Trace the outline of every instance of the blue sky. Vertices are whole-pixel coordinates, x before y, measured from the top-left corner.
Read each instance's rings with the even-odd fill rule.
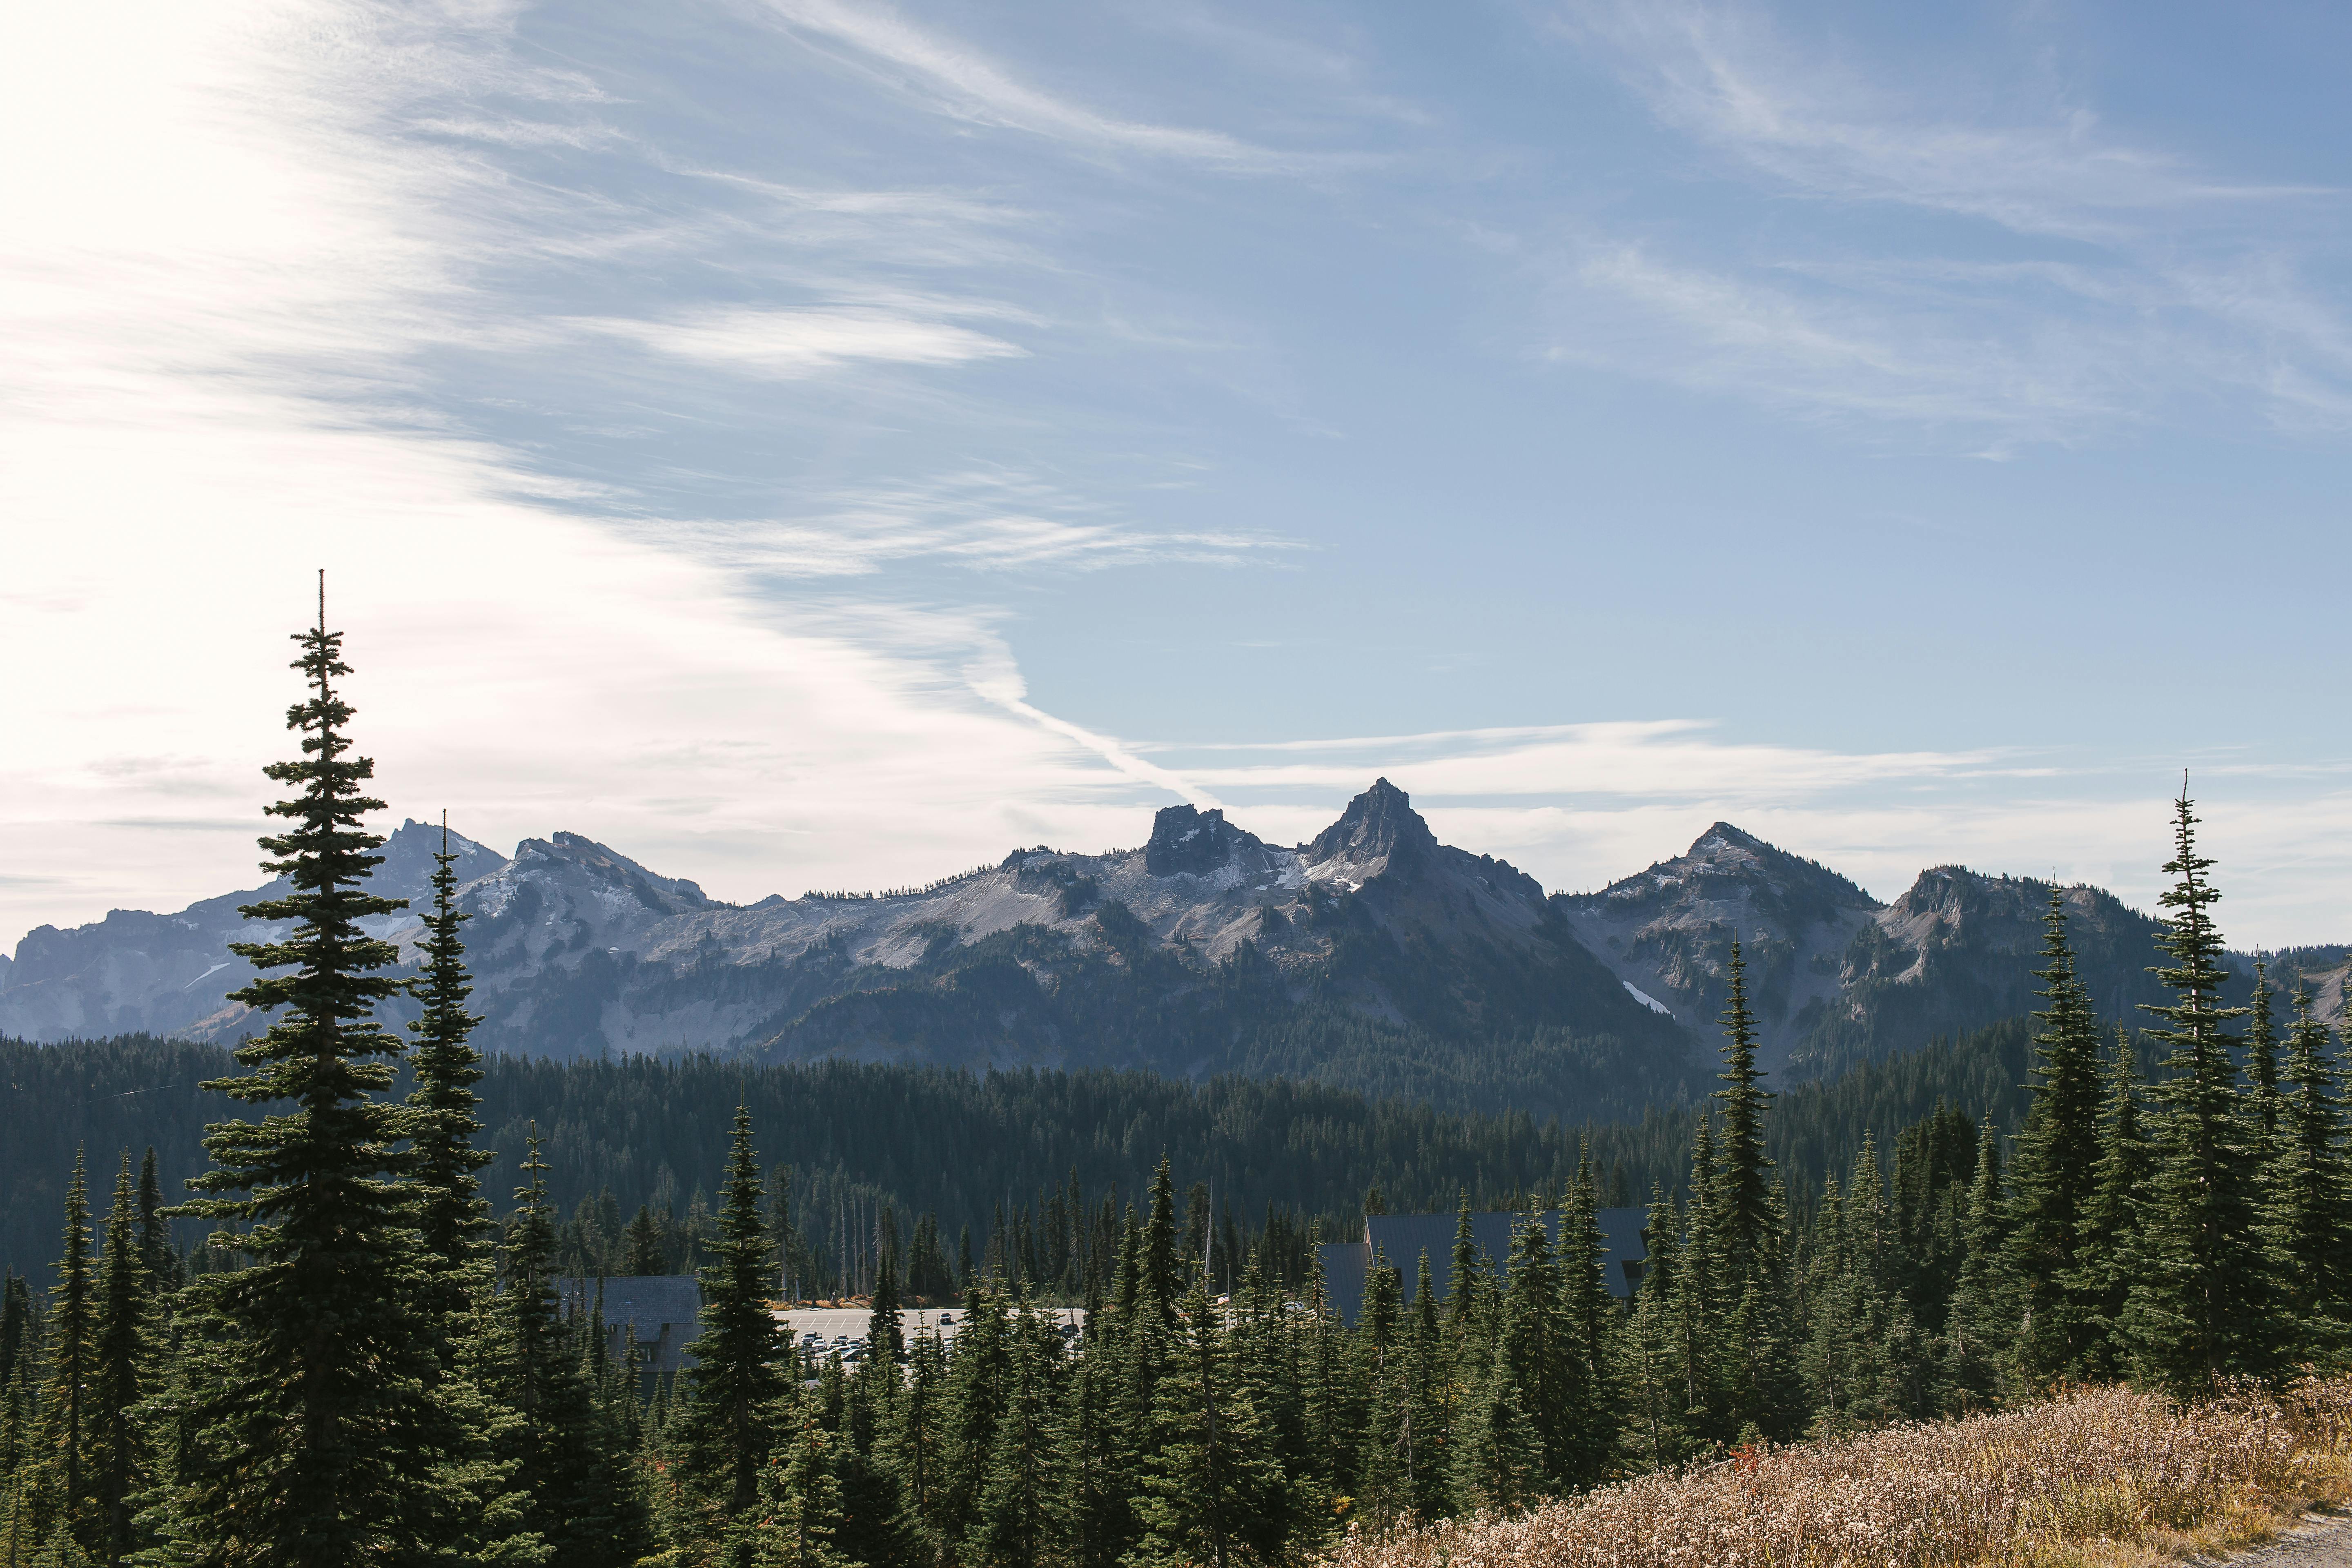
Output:
[[[1192,797],[1276,838],[1308,834],[1380,771],[1412,790],[1446,837],[1579,888],[1676,852],[1718,815],[1850,871],[1885,899],[1933,862],[2094,879],[2147,902],[2179,768],[2194,769],[2241,942],[2345,937],[2344,516],[2352,395],[2344,10],[2317,5],[372,5],[289,0],[203,17],[16,13],[0,62],[9,161],[0,305],[20,353],[0,376],[9,665],[40,673],[0,699],[0,926],[167,905],[241,882],[310,568],[330,566],[395,816],[439,809],[494,844],[569,827],[731,896],[919,879],[1030,843],[1133,844],[1151,806]]]

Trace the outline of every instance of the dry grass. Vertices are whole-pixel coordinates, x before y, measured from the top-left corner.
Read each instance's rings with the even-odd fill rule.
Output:
[[[2246,1394],[2184,1410],[2118,1387],[2076,1393],[2012,1412],[1749,1454],[1707,1468],[1640,1478],[1504,1520],[1463,1520],[1379,1539],[1351,1534],[1334,1555],[1333,1568],[1970,1568],[1997,1563],[2047,1568],[2126,1568],[2247,1544],[2275,1533],[2311,1503],[2334,1501],[2352,1490],[2352,1380],[2308,1381],[2280,1395]]]

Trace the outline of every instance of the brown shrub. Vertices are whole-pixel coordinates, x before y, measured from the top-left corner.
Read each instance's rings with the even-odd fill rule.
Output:
[[[2184,1409],[2119,1387],[2077,1392],[2018,1410],[1954,1422],[1905,1426],[1847,1439],[1751,1453],[1708,1468],[1642,1477],[1506,1519],[1466,1519],[1380,1538],[1352,1533],[1333,1554],[1334,1568],[1945,1568],[2025,1559],[2093,1542],[2140,1542],[2194,1529],[2267,1499],[2326,1496],[2343,1478],[2345,1436],[2352,1431],[2352,1380],[2309,1381],[2276,1397],[2250,1393]]]

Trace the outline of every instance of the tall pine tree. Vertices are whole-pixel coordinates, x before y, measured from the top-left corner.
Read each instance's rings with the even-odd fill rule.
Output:
[[[2044,918],[2043,967],[2037,972],[2046,1006],[2034,1039],[2033,1099],[2012,1160],[2008,1271],[2018,1296],[2017,1371],[2028,1383],[2084,1375],[2101,1331],[2082,1298],[2068,1284],[2077,1269],[2077,1245],[2096,1184],[2102,1078],[2099,1033],[2087,992],[2079,979],[2067,937],[2066,902],[2063,891],[2053,887]]]
[[[2277,1260],[2283,1319],[2296,1326],[2293,1352],[2297,1359],[2335,1366],[2352,1350],[2352,1164],[2345,1147],[2343,1073],[2331,1058],[2326,1032],[2313,1015],[2310,995],[2299,985],[2288,1036],[2274,1149],[2265,1184],[2264,1235]]]
[[[478,1173],[495,1156],[474,1146],[480,1129],[474,1087],[483,1077],[481,1056],[469,1040],[478,1018],[466,1010],[472,985],[465,962],[461,926],[470,917],[456,907],[456,855],[448,849],[446,814],[432,880],[433,908],[424,918],[423,970],[410,987],[423,1012],[409,1026],[416,1041],[411,1058],[415,1080],[405,1120],[425,1280],[419,1304],[432,1316],[445,1369],[454,1359],[465,1320],[487,1279],[484,1251],[489,1208],[479,1194]]]
[[[406,1171],[406,1110],[383,1100],[402,1045],[376,1021],[375,1008],[401,989],[387,974],[398,953],[362,924],[406,906],[367,890],[383,840],[361,826],[383,803],[363,794],[373,763],[352,752],[341,634],[326,627],[322,573],[319,624],[296,637],[309,696],[288,712],[304,755],[265,771],[298,793],[266,808],[290,826],[260,842],[287,891],[240,909],[246,918],[282,925],[282,936],[233,945],[261,974],[232,996],[271,1022],[234,1053],[244,1072],[204,1086],[250,1106],[274,1108],[263,1121],[216,1123],[205,1140],[213,1166],[189,1184],[203,1194],[180,1211],[227,1226],[249,1266],[201,1281],[195,1333],[208,1344],[189,1388],[189,1435],[179,1454],[177,1514],[201,1560],[299,1568],[366,1561],[425,1562],[501,1540],[509,1517],[480,1465],[482,1438],[436,1401],[438,1323],[416,1299],[415,1282],[425,1268]]]
[[[2259,1169],[2251,1130],[2240,1109],[2238,1073],[2226,1025],[2249,1010],[2224,1005],[2225,951],[2210,910],[2219,896],[2206,876],[2213,862],[2197,852],[2193,807],[2184,790],[2175,807],[2175,854],[2163,868],[2178,879],[2158,900],[2167,912],[2163,946],[2173,962],[2154,971],[2176,1000],[2149,1008],[2164,1024],[2149,1036],[2171,1048],[2165,1064],[2172,1075],[2152,1091],[2163,1109],[2152,1181],[2124,1324],[2140,1375],[2179,1395],[2202,1394],[2230,1376],[2265,1374],[2274,1365],[2276,1337],[2265,1321],[2266,1268],[2257,1250],[2244,1246],[2259,1215]]]
[[[739,1105],[734,1120],[712,1265],[701,1271],[701,1334],[686,1348],[697,1360],[685,1374],[690,1396],[680,1411],[679,1451],[683,1468],[722,1529],[754,1504],[771,1446],[771,1406],[788,1389],[783,1333],[767,1304],[769,1277],[767,1231],[761,1211],[761,1182],[754,1152],[749,1108]]]

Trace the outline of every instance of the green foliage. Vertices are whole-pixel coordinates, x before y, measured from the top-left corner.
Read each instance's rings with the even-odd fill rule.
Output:
[[[766,1234],[761,1213],[761,1180],[752,1148],[751,1113],[738,1107],[722,1203],[716,1262],[702,1272],[702,1333],[687,1347],[697,1362],[688,1373],[688,1397],[681,1412],[680,1466],[708,1507],[731,1518],[751,1505],[772,1440],[768,1412],[786,1388],[782,1331],[768,1308],[770,1269]]]
[[[2264,1374],[2275,1365],[2278,1342],[2261,1309],[2268,1291],[2267,1258],[2245,1244],[2259,1214],[2260,1133],[2241,1114],[2239,1074],[2226,1025],[2251,1009],[2222,1005],[2223,948],[2210,911],[2219,897],[2204,875],[2213,863],[2197,853],[2191,803],[2185,795],[2175,804],[2175,857],[2163,868],[2178,879],[2159,900],[2169,913],[2165,947],[2173,962],[2157,972],[2176,1000],[2149,1009],[2163,1022],[2149,1037],[2171,1050],[2153,1096],[2163,1110],[2157,1128],[2155,1172],[2140,1222],[2134,1278],[2122,1318],[2141,1375],[2177,1394],[2204,1393],[2229,1377]]]

